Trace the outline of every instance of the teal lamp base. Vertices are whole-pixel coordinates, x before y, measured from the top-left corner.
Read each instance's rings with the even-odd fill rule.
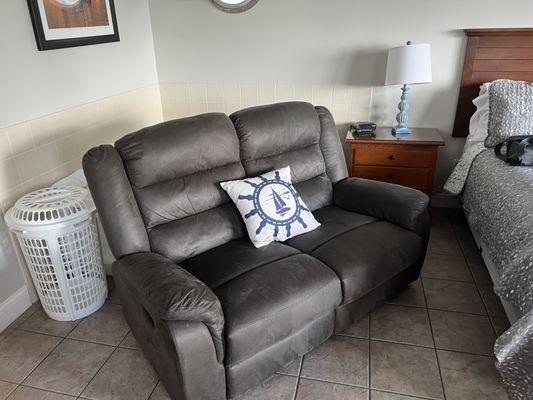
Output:
[[[398,125],[392,128],[392,133],[395,135],[403,135],[412,133],[412,130],[407,126],[409,105],[408,100],[408,95],[410,89],[407,84],[404,84],[402,88],[402,94],[400,103],[398,105],[398,109],[401,111],[397,114],[396,118]]]
[[[410,134],[413,132],[410,128],[406,127],[401,128],[395,127],[393,127],[392,130],[393,135],[405,135]]]

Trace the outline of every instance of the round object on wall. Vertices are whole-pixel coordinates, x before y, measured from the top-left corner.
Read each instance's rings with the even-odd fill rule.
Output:
[[[212,4],[216,7],[225,12],[232,13],[241,13],[247,11],[251,8],[256,5],[259,0],[211,0]]]

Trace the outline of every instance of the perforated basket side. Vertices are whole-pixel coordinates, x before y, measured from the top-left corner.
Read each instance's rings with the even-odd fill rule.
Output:
[[[106,297],[107,289],[104,272],[102,267],[101,254],[98,244],[98,234],[96,224],[92,223],[79,230],[57,237],[57,242],[64,272],[75,314],[90,307]]]
[[[104,303],[107,296],[107,284],[101,257],[96,217],[94,214],[82,222],[56,229],[43,229],[39,231],[15,231],[16,236],[32,277],[44,310],[51,318],[61,321],[69,321],[82,318],[97,310]]]
[[[59,279],[54,266],[51,251],[48,242],[45,238],[39,238],[25,237],[19,233],[16,235],[18,240],[36,289],[38,293],[44,310],[52,317],[63,319],[68,313],[68,309],[65,303],[62,293]]]

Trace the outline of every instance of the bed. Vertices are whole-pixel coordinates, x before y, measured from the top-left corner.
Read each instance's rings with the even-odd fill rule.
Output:
[[[471,228],[503,303],[511,323],[515,322],[533,307],[533,299],[529,298],[527,287],[520,290],[522,286],[533,285],[527,272],[520,272],[520,267],[528,263],[529,248],[533,250],[533,239],[532,235],[533,215],[528,209],[533,203],[533,169],[509,166],[495,156],[493,151],[484,147],[485,134],[480,141],[474,141],[467,145],[459,166],[448,181],[455,178],[463,182],[455,186],[456,193],[462,193],[462,203]],[[499,79],[521,80],[533,82],[533,29],[479,29],[465,30],[468,40],[462,75],[461,86],[453,133],[456,138],[479,134],[476,127],[483,124],[482,118],[486,119],[483,129],[487,130],[488,118],[488,93],[486,97],[486,116],[478,115],[481,106],[480,85]],[[506,290],[501,286],[515,286],[515,291]]]
[[[483,84],[500,79],[533,82],[533,29],[477,29],[465,30],[468,40],[453,134],[456,138],[469,136],[462,158],[445,186],[450,191],[461,195],[462,204],[469,224],[494,283],[496,292],[501,299],[512,326],[496,342],[495,353],[498,360],[497,365],[511,399],[533,399],[533,203],[533,167],[515,167],[507,164],[496,157],[493,149],[487,149],[478,135],[485,130],[485,138],[490,111],[488,86]],[[486,98],[486,108],[482,104]]]

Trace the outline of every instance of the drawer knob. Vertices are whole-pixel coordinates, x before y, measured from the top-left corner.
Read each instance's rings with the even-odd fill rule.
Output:
[[[397,158],[393,155],[391,155],[387,158],[392,161],[396,159]]]
[[[394,175],[390,173],[388,173],[387,176],[388,179],[393,179],[394,177]]]

